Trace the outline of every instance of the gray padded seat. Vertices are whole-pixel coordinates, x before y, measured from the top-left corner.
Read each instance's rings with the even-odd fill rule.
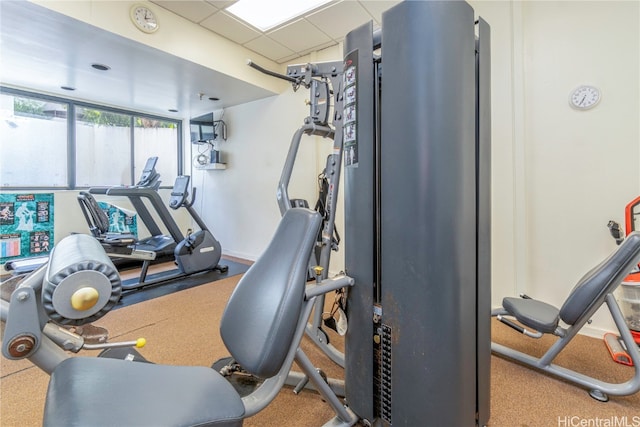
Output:
[[[58,427],[85,426],[99,427],[104,426],[147,426],[151,427],[166,426],[203,426],[232,427],[241,426],[244,413],[244,407],[240,397],[231,384],[214,370],[206,367],[157,365],[104,358],[93,358],[78,357],[68,359],[59,365],[51,376],[44,413],[44,426]]]
[[[44,426],[128,426],[219,426],[230,427],[241,426],[245,411],[243,401],[231,384],[215,370],[205,367],[158,365],[103,358],[72,357],[59,364],[51,374],[44,416]],[[261,256],[249,269],[238,283],[228,302],[222,317],[220,328],[221,335],[230,354],[249,373],[264,378],[284,374],[291,368],[283,363],[291,349],[297,347],[299,342],[293,343],[297,325],[306,321],[301,314],[304,301],[308,263],[322,219],[319,213],[308,209],[292,208],[285,213],[271,241]]]
[[[543,333],[553,333],[557,328],[559,320],[559,310],[555,307],[549,304],[537,300],[512,297],[504,297],[502,304],[503,308],[511,315],[515,317],[522,324]]]
[[[607,293],[612,292],[619,284],[627,273],[625,267],[637,259],[640,246],[640,232],[633,232],[628,235],[622,245],[608,257],[587,273],[579,280],[560,309],[543,302],[532,299],[528,299],[509,297],[503,298],[503,308],[521,323],[543,333],[553,333],[556,329],[561,318],[567,325],[573,325],[579,321],[591,307],[602,304]]]

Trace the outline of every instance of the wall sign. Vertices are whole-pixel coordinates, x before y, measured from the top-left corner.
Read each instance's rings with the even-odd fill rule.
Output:
[[[0,263],[16,259],[48,255],[53,246],[54,238],[54,196],[50,193],[28,193],[26,194],[0,194]]]

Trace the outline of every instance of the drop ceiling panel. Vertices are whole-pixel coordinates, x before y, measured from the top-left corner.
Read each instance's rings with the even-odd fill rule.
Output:
[[[319,51],[335,45],[339,43],[337,42],[332,40],[331,42],[327,42],[327,43],[310,48],[304,51],[298,52],[298,56],[303,56],[312,52]]]
[[[202,26],[211,30],[239,44],[243,44],[262,35],[260,32],[253,29],[239,21],[222,11],[220,11],[201,22]]]
[[[309,22],[303,19],[301,19],[292,23],[268,33],[267,35],[282,45],[287,47],[293,51],[298,52],[304,51],[314,47],[322,45],[333,40],[331,38]]]
[[[209,3],[199,0],[187,0],[175,1],[155,0],[151,0],[152,2],[181,16],[195,23],[199,23],[211,15],[218,11],[218,9]]]
[[[283,46],[275,41],[266,36],[261,36],[245,44],[244,46],[272,60],[277,62],[281,59],[295,54],[295,52],[288,48]]]
[[[348,32],[354,28],[372,20],[372,16],[357,1],[343,1],[333,5],[310,15],[305,18],[319,29],[335,40],[339,40],[344,38]]]
[[[206,2],[211,4],[217,8],[219,9],[223,9],[230,6],[235,3],[236,3],[237,0],[207,0]]]

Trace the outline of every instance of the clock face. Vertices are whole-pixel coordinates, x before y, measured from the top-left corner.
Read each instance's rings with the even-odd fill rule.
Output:
[[[596,106],[600,100],[601,96],[599,89],[595,87],[591,86],[580,86],[573,91],[570,96],[569,102],[572,107],[580,110],[584,110],[592,108]]]
[[[154,13],[147,7],[138,5],[134,5],[131,10],[131,18],[136,26],[141,30],[145,32],[150,33],[155,32],[158,28],[158,22],[156,17]]]

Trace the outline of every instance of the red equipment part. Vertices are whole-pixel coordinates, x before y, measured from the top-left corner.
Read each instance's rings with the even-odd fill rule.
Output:
[[[640,196],[630,202],[625,208],[625,235],[628,235],[632,232],[640,229],[640,227],[636,227],[636,218],[640,218]],[[633,272],[626,277],[623,282],[623,285],[640,287],[640,270]],[[640,332],[633,329],[630,330],[635,342],[640,345]],[[640,269],[640,264],[638,266]]]
[[[640,217],[640,196],[629,203],[625,208],[625,230],[627,235],[636,230],[636,217]]]

